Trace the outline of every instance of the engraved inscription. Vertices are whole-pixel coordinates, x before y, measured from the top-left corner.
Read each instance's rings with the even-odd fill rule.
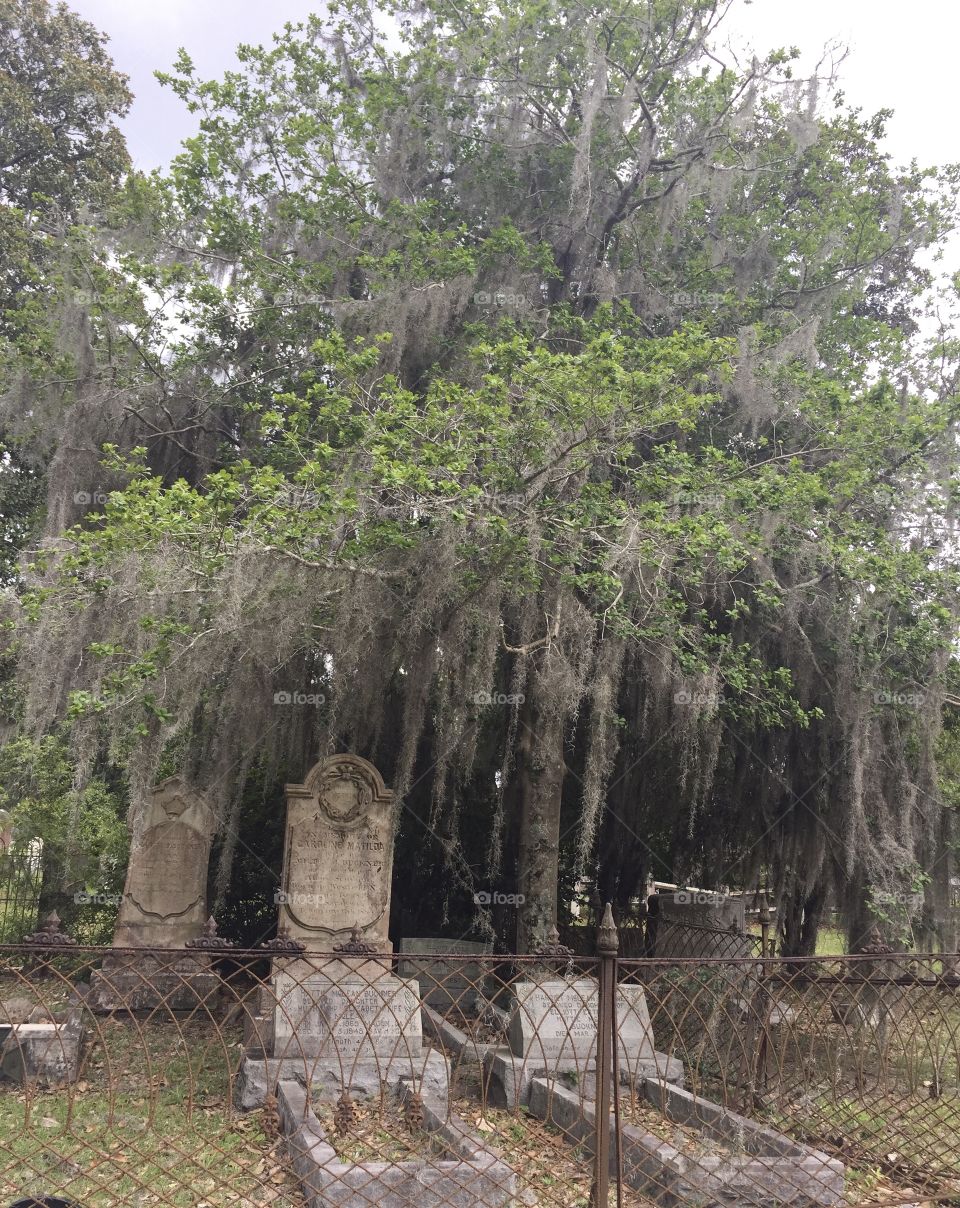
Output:
[[[417,1056],[423,1047],[418,997],[403,982],[392,978],[380,980],[369,985],[352,983],[334,984],[324,978],[309,978],[300,985],[278,982],[278,1004],[275,1019],[275,1037],[288,1049],[295,1049],[311,1056],[335,1056],[340,1058],[399,1057]]]
[[[206,888],[206,864],[201,862],[205,853],[196,831],[180,821],[169,821],[149,829],[133,854],[128,873],[128,898],[143,913],[163,920],[177,917],[202,904]]]
[[[511,1047],[516,1054],[551,1057],[590,1057],[596,1048],[598,1008],[598,994],[596,984],[586,979],[573,982],[549,981],[542,984],[520,983],[516,985],[516,1000],[511,1017],[509,1032]]]

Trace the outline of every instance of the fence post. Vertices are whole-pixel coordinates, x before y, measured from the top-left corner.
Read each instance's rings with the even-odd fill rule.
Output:
[[[595,1173],[592,1200],[593,1208],[608,1208],[610,1173],[610,1126],[611,1070],[614,1058],[616,1009],[618,936],[612,913],[612,904],[607,902],[597,935],[598,977],[598,1016],[595,1117]]]
[[[771,913],[766,890],[762,890],[759,907],[759,918],[761,929],[761,959],[758,990],[756,1004],[760,1022],[760,1029],[756,1071],[752,1089],[752,1107],[756,1107],[760,1089],[766,1089],[768,1078],[767,1070],[769,1046],[769,1028],[770,996],[767,983],[768,975],[766,960],[772,955],[770,934],[771,924]]]

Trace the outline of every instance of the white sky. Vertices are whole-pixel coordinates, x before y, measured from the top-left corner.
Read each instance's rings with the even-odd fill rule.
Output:
[[[888,148],[898,162],[915,157],[924,164],[960,161],[960,124],[955,120],[960,9],[958,0],[914,0],[909,4],[887,0],[736,0],[726,26],[733,35],[751,40],[758,52],[780,45],[797,45],[806,53],[805,67],[816,62],[825,43],[840,39],[852,50],[840,72],[848,101],[871,112],[883,107],[895,109]],[[152,78],[152,70],[170,68],[179,46],[185,46],[203,76],[216,76],[233,64],[233,49],[238,42],[268,43],[274,31],[323,7],[315,0],[160,0],[154,4],[127,0],[70,0],[70,5],[110,36],[112,53],[119,68],[128,73],[137,98],[125,129],[136,164],[146,169],[166,162],[177,150],[180,140],[193,131],[192,119],[175,99]]]

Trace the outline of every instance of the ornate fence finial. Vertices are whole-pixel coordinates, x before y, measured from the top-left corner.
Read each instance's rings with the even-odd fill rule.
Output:
[[[572,966],[573,950],[560,942],[559,930],[553,924],[548,930],[546,940],[535,947],[531,955],[541,958],[538,962],[530,967],[527,972],[536,977],[538,971],[557,974],[563,974],[568,973]]]
[[[603,916],[597,935],[597,951],[602,956],[616,956],[619,948],[619,938],[612,911],[612,904],[608,901],[605,905]]]
[[[185,947],[194,949],[213,950],[222,950],[231,948],[236,946],[234,942],[222,937],[217,934],[217,924],[212,914],[204,925],[202,935],[186,941]]]
[[[307,949],[305,944],[291,937],[284,926],[280,926],[275,938],[258,945],[258,949],[277,955],[299,956]]]
[[[343,1137],[350,1131],[356,1120],[356,1110],[348,1091],[344,1088],[334,1110],[334,1129],[338,1136]]]
[[[28,944],[51,947],[76,945],[77,940],[60,930],[61,921],[55,909],[46,918],[37,931],[23,937],[23,942]]]
[[[378,948],[362,939],[362,930],[357,926],[351,929],[351,939],[344,943],[333,947],[334,952],[345,955],[356,955],[360,956],[371,955],[378,953]]]
[[[533,955],[557,958],[568,958],[573,956],[573,949],[561,943],[558,929],[554,924],[547,932],[547,941],[535,947]]]
[[[865,955],[883,956],[892,953],[893,949],[883,941],[878,924],[873,924],[864,941],[859,948],[859,953]]]

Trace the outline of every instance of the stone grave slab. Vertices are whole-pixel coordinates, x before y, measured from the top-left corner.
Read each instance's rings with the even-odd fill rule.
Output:
[[[274,1056],[302,1053],[309,1057],[324,1056],[350,1062],[382,1057],[418,1057],[422,1048],[422,1033],[418,986],[387,974],[370,981],[354,977],[334,980],[323,974],[314,974],[301,981],[281,972],[274,982],[277,998],[274,1014]]]
[[[436,938],[405,938],[400,941],[400,952],[403,957],[398,970],[401,977],[418,979],[422,1001],[440,1012],[455,1008],[467,1015],[474,1010],[480,997],[484,973],[482,958],[492,954],[492,943]],[[442,959],[449,954],[458,957],[478,956],[478,961]]]
[[[14,1023],[0,1048],[0,1076],[25,1086],[56,1087],[77,1081],[83,1042],[82,1010],[78,1007],[68,1009],[61,1021]]]
[[[545,1061],[588,1059],[596,1053],[598,991],[596,982],[591,979],[515,982],[512,989],[508,1034],[511,1050],[518,1056],[531,1056]]]
[[[541,1076],[578,1085],[586,1098],[592,1096],[595,1079],[599,997],[598,985],[590,978],[514,983],[508,1030],[509,1048],[493,1047],[482,1053],[482,1067],[495,1104],[512,1108],[527,1104],[532,1078]],[[622,1076],[627,1082],[646,1076],[682,1083],[684,1075],[682,1062],[654,1050],[652,1031],[643,987],[620,985],[617,992],[618,1053]]]

